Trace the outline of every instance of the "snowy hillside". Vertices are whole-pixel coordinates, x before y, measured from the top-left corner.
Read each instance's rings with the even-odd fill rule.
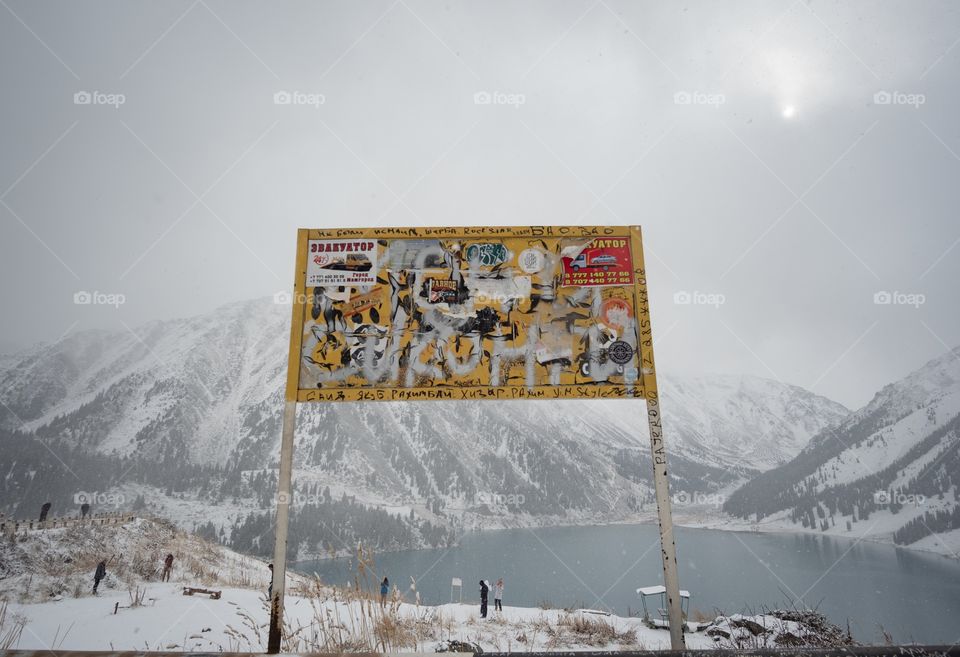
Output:
[[[6,512],[32,515],[42,495],[61,494],[54,507],[70,506],[73,491],[119,490],[174,518],[215,523],[210,531],[229,530],[242,514],[271,507],[280,428],[289,307],[264,299],[227,305],[205,316],[148,324],[133,331],[76,333],[52,346],[41,346],[5,360],[0,375],[0,428],[34,433],[45,447],[56,449],[60,465],[38,447],[50,484],[45,492],[34,479],[6,481]],[[298,416],[296,478],[303,493],[327,494],[320,504],[349,495],[362,504],[420,518],[439,526],[494,526],[612,520],[640,517],[651,501],[649,449],[642,403],[626,401],[566,401],[554,403],[519,402],[444,402],[301,405]],[[839,422],[848,412],[843,406],[797,387],[760,378],[731,376],[684,379],[662,375],[664,419],[675,491],[713,491],[792,458],[821,428]],[[56,468],[70,468],[75,479],[84,480],[91,467],[104,469],[95,481],[74,481]],[[94,454],[103,456],[96,463],[71,468],[70,461]],[[436,534],[431,527],[417,527],[414,534]],[[414,535],[412,545],[432,542]]]
[[[820,432],[792,462],[760,475],[733,494],[725,506],[725,511],[769,525],[795,526],[824,532],[884,539],[955,555],[956,541],[939,541],[931,535],[960,527],[960,507],[957,503],[957,487],[960,482],[960,348],[943,354],[901,380],[883,388],[870,402],[836,427]]]
[[[269,571],[265,562],[236,553],[178,529],[165,521],[140,518],[121,523],[104,525],[80,522],[56,529],[23,529],[16,534],[16,540],[0,541],[0,599],[29,603],[90,596],[93,574],[99,561],[106,560],[106,576],[100,584],[100,593],[114,591],[123,592],[158,584],[165,555],[174,554],[173,582],[189,582],[194,586],[238,586],[265,589],[269,584]],[[292,583],[305,581],[302,576],[290,573]]]

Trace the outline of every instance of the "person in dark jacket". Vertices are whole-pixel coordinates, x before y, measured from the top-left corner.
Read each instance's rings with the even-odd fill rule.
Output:
[[[98,564],[95,571],[94,580],[93,593],[97,594],[99,585],[101,581],[106,575],[106,560],[101,560]]]
[[[381,608],[385,608],[388,592],[389,594],[389,582],[387,577],[385,576],[382,581],[380,587],[380,604]]]
[[[488,597],[489,587],[484,580],[480,580],[480,596],[481,600],[480,613],[481,618],[485,619],[487,615]]]
[[[171,573],[174,560],[172,553],[168,553],[165,558],[162,572],[161,581],[169,581]]]

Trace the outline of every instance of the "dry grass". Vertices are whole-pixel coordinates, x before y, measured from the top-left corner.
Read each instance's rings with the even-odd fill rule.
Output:
[[[696,622],[708,622],[713,620],[716,616],[709,616],[698,609],[694,608],[690,614],[690,619]]]
[[[424,642],[438,639],[446,627],[452,634],[452,623],[446,622],[435,610],[417,607],[413,615],[400,615],[401,597],[395,589],[387,604],[381,608],[379,597],[379,583],[372,554],[359,547],[357,553],[358,567],[352,587],[332,588],[325,586],[318,577],[305,578],[291,588],[291,593],[307,600],[312,609],[312,616],[307,623],[294,627],[285,622],[283,634],[283,652],[320,652],[331,653],[354,652],[395,652],[401,650],[423,650]]]
[[[27,621],[22,615],[10,613],[7,607],[7,602],[0,602],[0,650],[6,650],[16,647],[19,641]]]
[[[637,640],[635,630],[618,631],[614,625],[600,618],[591,618],[578,613],[562,615],[555,626],[547,624],[548,648],[558,648],[576,644],[597,647],[602,647],[614,644],[622,646],[637,646]]]

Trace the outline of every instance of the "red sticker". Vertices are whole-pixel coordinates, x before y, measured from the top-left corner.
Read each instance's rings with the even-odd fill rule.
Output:
[[[623,329],[633,316],[632,308],[626,300],[621,298],[610,298],[603,301],[601,305],[601,318],[606,325],[617,330]]]
[[[571,253],[569,257],[563,257],[563,286],[612,286],[633,284],[629,240],[624,238],[599,238],[592,241],[577,253]]]

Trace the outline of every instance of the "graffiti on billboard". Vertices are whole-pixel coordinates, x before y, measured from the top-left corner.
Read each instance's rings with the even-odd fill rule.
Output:
[[[554,227],[512,228],[302,230],[298,253],[298,275],[289,389],[299,401],[508,398],[642,397],[637,302],[638,278],[642,276],[639,233],[627,227],[594,227],[590,230]]]

